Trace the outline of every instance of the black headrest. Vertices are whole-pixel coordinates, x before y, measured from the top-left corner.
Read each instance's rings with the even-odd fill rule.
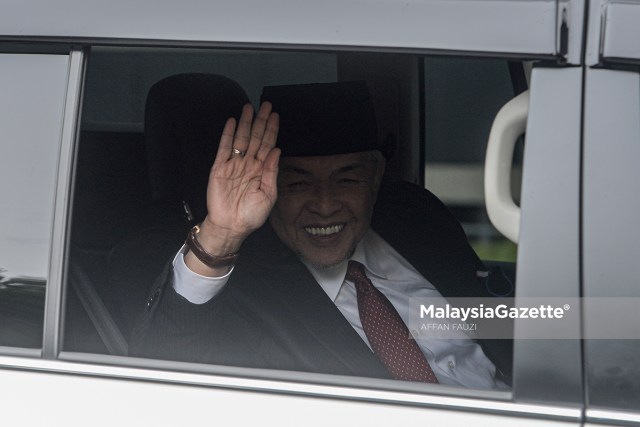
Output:
[[[477,282],[476,274],[477,270],[484,270],[484,266],[469,244],[465,233],[460,224],[449,210],[434,194],[418,185],[399,181],[384,182],[379,191],[371,226],[392,246],[397,248],[406,246],[408,242],[415,241],[417,247],[403,255],[417,269],[431,273],[426,278],[433,283],[445,297],[478,296],[479,292],[468,286]]]
[[[243,105],[250,100],[237,82],[223,76],[212,74],[180,74],[165,78],[152,86],[147,97],[145,112],[145,143],[148,160],[148,167],[153,201],[178,204],[184,200],[190,205],[196,220],[201,220],[206,214],[206,189],[210,170],[226,120],[230,117],[239,118]]]

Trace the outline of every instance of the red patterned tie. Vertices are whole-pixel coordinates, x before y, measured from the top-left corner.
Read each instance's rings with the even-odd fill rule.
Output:
[[[431,367],[414,339],[411,339],[408,329],[391,303],[372,283],[365,273],[364,266],[356,261],[349,261],[345,279],[354,282],[357,292],[358,309],[363,328],[374,352],[389,370],[394,378],[400,380],[439,383]]]

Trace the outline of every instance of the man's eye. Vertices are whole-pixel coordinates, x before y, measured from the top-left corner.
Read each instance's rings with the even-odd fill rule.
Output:
[[[286,185],[287,188],[295,189],[302,188],[308,186],[308,183],[304,181],[295,181],[297,182],[292,182]]]
[[[340,185],[341,184],[344,184],[349,185],[354,184],[358,184],[362,182],[362,180],[355,179],[351,178],[343,178],[338,181]]]

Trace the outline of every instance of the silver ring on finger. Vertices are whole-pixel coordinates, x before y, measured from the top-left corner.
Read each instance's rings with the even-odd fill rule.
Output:
[[[233,148],[232,151],[232,155],[237,155],[241,157],[244,157],[246,153],[245,151],[238,150],[237,148]]]

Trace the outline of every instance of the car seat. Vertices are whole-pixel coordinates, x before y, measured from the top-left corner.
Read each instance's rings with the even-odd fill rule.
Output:
[[[151,200],[145,213],[145,223],[115,244],[109,252],[105,270],[107,277],[103,292],[96,293],[96,283],[81,265],[72,259],[72,271],[79,274],[70,274],[71,290],[68,300],[75,309],[68,324],[76,324],[75,329],[81,336],[68,336],[66,349],[77,351],[107,352],[122,355],[127,345],[103,346],[97,344],[96,334],[89,331],[97,332],[103,343],[123,341],[118,337],[114,341],[109,335],[121,335],[127,338],[136,318],[142,311],[153,280],[181,246],[187,231],[193,224],[202,220],[206,214],[206,190],[209,173],[226,120],[230,117],[239,117],[243,105],[249,101],[245,91],[234,81],[221,75],[188,73],[170,76],[154,84],[148,92],[145,110],[144,141],[145,161],[142,165],[150,186]],[[104,313],[99,316],[94,315],[94,311]],[[99,304],[89,304],[84,301],[93,301]]]

